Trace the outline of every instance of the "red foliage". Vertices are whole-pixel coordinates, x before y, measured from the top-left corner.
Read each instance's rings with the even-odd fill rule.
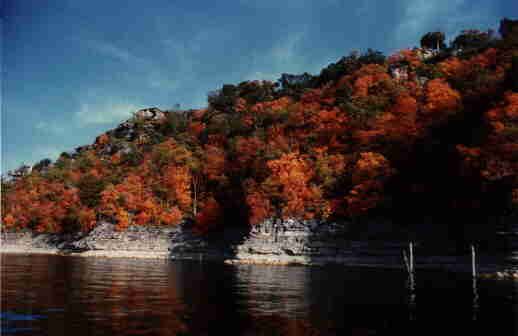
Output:
[[[201,132],[205,129],[205,124],[199,121],[191,121],[188,126],[189,134],[193,136],[194,137],[198,137]]]
[[[215,199],[211,197],[207,200],[203,209],[196,217],[195,220],[194,232],[200,235],[204,235],[217,228],[222,219],[222,210],[219,204]]]
[[[250,224],[254,225],[258,224],[267,218],[272,215],[272,211],[273,209],[270,202],[268,198],[258,192],[253,193],[249,193],[246,198],[247,204],[250,209],[250,216],[249,220]]]
[[[203,173],[207,176],[208,180],[218,181],[222,183],[226,181],[225,169],[226,161],[226,152],[222,148],[212,145],[205,145],[205,155],[206,155],[204,163]]]
[[[54,232],[59,232],[63,230],[62,222],[67,216],[71,216],[77,211],[77,207],[79,203],[78,190],[75,188],[67,188],[63,183],[50,183],[37,176],[31,176],[26,180],[17,182],[7,195],[3,195],[3,212],[6,214],[3,220],[7,227],[14,226],[17,228],[26,228],[31,227],[35,230],[41,232],[47,231]],[[23,185],[24,181],[28,185]]]
[[[309,219],[322,214],[324,201],[322,198],[322,193],[320,189],[317,185],[310,183],[315,174],[315,170],[307,159],[296,152],[282,155],[279,159],[270,161],[266,164],[271,171],[270,175],[265,182],[263,182],[262,188],[267,191],[266,194],[278,197],[283,200],[282,213],[282,217],[300,217]]]
[[[471,58],[450,56],[436,64],[436,57],[425,61],[420,49],[399,51],[383,64],[356,64],[353,71],[347,72],[319,87],[313,87],[324,75],[300,90],[301,99],[278,95],[284,90],[275,90],[272,83],[253,82],[237,86],[228,100],[229,108],[220,113],[210,109],[192,110],[186,114],[187,130],[153,146],[161,127],[138,127],[132,153],[107,155],[105,150],[115,141],[127,141],[103,134],[98,137],[94,145],[68,159],[64,155],[56,166],[19,175],[2,193],[3,227],[9,229],[29,228],[39,231],[60,231],[73,222],[86,231],[93,229],[98,214],[103,214],[115,220],[120,231],[131,225],[173,225],[185,218],[195,218],[195,232],[203,234],[224,226],[222,206],[226,209],[235,206],[240,215],[248,210],[250,224],[257,224],[271,216],[303,218],[325,218],[332,214],[339,216],[359,216],[380,205],[387,197],[386,184],[397,174],[393,166],[402,167],[401,172],[412,171],[409,176],[399,176],[411,193],[423,195],[432,189],[423,180],[438,178],[426,169],[415,171],[411,162],[405,162],[407,153],[415,153],[437,134],[452,132],[447,126],[462,124],[462,119],[469,120],[466,124],[482,132],[459,129],[459,134],[469,137],[451,144],[459,155],[447,155],[452,172],[480,186],[481,190],[505,189],[513,203],[518,201],[518,93],[509,91],[514,72],[512,60],[516,47],[496,47],[473,53]],[[473,208],[478,202],[467,196],[450,195],[447,203],[459,209]],[[389,67],[405,74],[394,81],[389,74]],[[500,189],[491,187],[493,183],[503,185]]]
[[[390,163],[384,156],[379,153],[369,152],[360,153],[360,157],[357,162],[353,170],[352,179],[354,186],[345,198],[348,204],[348,213],[353,216],[361,214],[378,205],[378,203],[384,199],[384,181],[395,173],[395,170],[391,167]]]
[[[440,120],[446,116],[456,111],[460,106],[461,102],[461,98],[459,93],[452,89],[446,81],[442,79],[435,79],[428,82],[426,88],[426,103],[422,109],[425,122]]]
[[[192,177],[187,167],[177,167],[173,165],[169,165],[164,170],[162,182],[163,186],[165,186],[167,191],[167,198],[170,204],[177,204],[178,208],[185,212],[190,211],[191,205],[192,205],[191,190]]]

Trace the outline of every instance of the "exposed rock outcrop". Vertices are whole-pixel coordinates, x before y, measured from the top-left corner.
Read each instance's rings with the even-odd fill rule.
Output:
[[[232,228],[222,233],[206,237],[200,237],[192,234],[189,228],[191,223],[185,222],[171,228],[133,226],[122,232],[116,231],[113,224],[102,220],[90,233],[65,234],[24,232],[20,233],[3,233],[0,252],[35,253],[67,254],[88,256],[161,258],[184,259],[217,259],[232,263],[296,264],[319,265],[330,263],[354,265],[403,268],[402,252],[407,246],[409,237],[393,231],[397,230],[389,224],[376,221],[362,223],[360,232],[351,222],[340,223],[328,222],[270,219],[247,230]],[[455,254],[444,244],[434,244],[435,249],[429,249],[424,239],[415,240],[417,267],[436,267],[467,271],[471,270],[469,255]],[[516,270],[508,267],[513,264],[516,257],[480,253],[478,257],[481,274],[489,272],[504,271],[508,274],[515,274]]]
[[[155,107],[151,108],[142,109],[136,112],[136,116],[138,119],[147,120],[160,120],[165,118],[166,116],[164,112],[159,109]]]
[[[301,221],[292,219],[282,220],[268,219],[260,225],[253,227],[245,240],[239,245],[235,247],[235,257],[234,262],[262,262],[276,264],[287,264],[291,263],[308,264],[324,264],[328,263],[355,264],[379,264],[388,263],[392,265],[400,263],[400,253],[406,242],[391,240],[362,239],[361,234],[353,233],[353,224],[348,222],[336,223],[337,222]],[[375,229],[371,227],[371,232],[376,233]],[[379,257],[383,257],[382,261]]]

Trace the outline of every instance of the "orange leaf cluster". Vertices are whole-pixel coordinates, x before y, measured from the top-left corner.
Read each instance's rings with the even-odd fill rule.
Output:
[[[218,202],[212,197],[207,200],[205,205],[202,211],[196,216],[194,230],[197,234],[202,235],[206,234],[218,227],[219,222],[222,220],[222,209]]]
[[[271,170],[271,174],[263,184],[264,188],[269,189],[271,193],[276,194],[283,200],[284,204],[282,211],[283,217],[293,217],[312,218],[321,212],[322,197],[322,193],[319,187],[310,183],[311,179],[315,176],[315,170],[306,159],[297,152],[285,154],[276,160],[272,160],[267,163],[268,168]]]
[[[202,170],[209,180],[212,180],[222,182],[226,180],[225,170],[226,162],[226,155],[225,151],[221,148],[216,146],[210,145],[205,145],[205,152],[206,155],[205,160],[205,164]]]
[[[348,213],[353,216],[360,214],[374,207],[384,199],[384,180],[395,174],[395,170],[391,167],[390,163],[382,154],[373,152],[363,152],[355,165],[353,172],[352,179],[354,186],[349,192],[345,199],[348,205]]]
[[[399,63],[403,61],[406,61],[412,68],[416,68],[420,66],[422,63],[419,56],[419,51],[416,49],[412,50],[408,49],[403,49],[405,50],[401,50],[393,55],[389,57],[388,61],[390,64]]]
[[[61,224],[66,217],[72,215],[77,212],[79,203],[78,190],[75,188],[67,188],[63,183],[53,183],[47,182],[38,177],[32,177],[28,182],[31,188],[26,188],[21,184],[16,185],[8,195],[4,196],[3,203],[4,222],[7,228],[15,226],[19,228],[31,228],[37,231],[61,232],[63,228]]]
[[[173,165],[169,165],[164,170],[162,183],[166,188],[168,201],[172,204],[176,203],[181,210],[186,212],[189,211],[192,204],[191,191],[191,185],[192,177],[187,167],[178,167]]]
[[[460,107],[461,100],[460,94],[451,88],[447,82],[442,79],[435,79],[427,82],[426,93],[426,103],[423,107],[423,112],[428,115],[433,114],[437,114],[444,115],[453,112]]]
[[[205,128],[205,124],[201,122],[197,121],[190,121],[189,124],[188,128],[189,130],[189,134],[194,137],[198,137],[200,134]]]

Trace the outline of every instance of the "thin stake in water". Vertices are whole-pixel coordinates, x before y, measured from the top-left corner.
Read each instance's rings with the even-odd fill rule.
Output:
[[[413,244],[411,241],[409,245],[410,253],[410,269],[412,276],[414,272],[414,265],[413,248]]]
[[[409,274],[410,274],[410,268],[408,258],[407,259],[407,254],[405,250],[403,250],[403,255],[405,266],[406,269]]]
[[[473,244],[471,244],[471,248],[472,264],[472,277],[476,278],[476,255],[475,248]]]
[[[479,300],[477,284],[476,259],[476,253],[475,249],[474,244],[471,244],[471,248],[472,274],[472,279],[473,301],[473,315],[472,319],[477,321],[477,313],[479,308],[479,304],[478,302]]]
[[[403,255],[405,266],[409,276],[408,280],[409,296],[409,315],[410,313],[409,320],[415,320],[414,312],[416,303],[415,301],[416,297],[415,290],[415,285],[414,272],[415,270],[414,261],[413,244],[411,241],[409,244],[409,249],[410,259],[407,256],[406,250],[403,250]]]

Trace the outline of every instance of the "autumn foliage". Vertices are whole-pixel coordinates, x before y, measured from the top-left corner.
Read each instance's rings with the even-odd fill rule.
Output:
[[[255,225],[269,217],[327,220],[359,218],[388,210],[410,216],[423,211],[446,213],[451,210],[490,215],[518,208],[518,95],[514,88],[518,50],[511,37],[501,40],[486,39],[465,50],[435,50],[405,49],[386,59],[375,53],[360,57],[353,55],[329,66],[318,76],[284,74],[280,82],[250,81],[224,87],[210,94],[208,107],[199,110],[169,111],[165,119],[158,121],[127,120],[124,127],[104,133],[94,143],[71,154],[64,153],[54,164],[44,165],[29,172],[20,170],[9,180],[2,180],[2,230],[64,231],[91,230],[103,219],[114,222],[119,231],[133,225],[172,226],[186,220],[197,234],[206,234],[237,223]],[[123,135],[128,126],[136,133]]]

